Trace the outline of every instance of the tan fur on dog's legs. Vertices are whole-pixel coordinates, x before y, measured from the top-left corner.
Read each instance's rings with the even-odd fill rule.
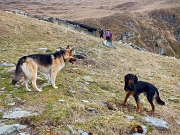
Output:
[[[51,83],[52,85],[55,89],[59,88],[55,85],[55,82],[58,70],[56,70],[52,69],[51,74]]]
[[[26,60],[26,64],[24,66],[24,71],[26,78],[33,80],[32,81],[32,85],[34,89],[40,92],[43,90],[38,89],[37,85],[36,87],[37,72],[38,67],[36,63],[30,58]]]
[[[49,74],[47,74],[48,83],[51,83],[51,75]]]
[[[55,83],[57,72],[53,71],[52,70],[51,77],[51,82],[52,86],[56,89],[58,88],[55,84]]]
[[[58,88],[55,84],[56,77],[59,70],[60,70],[58,66],[56,66],[60,64],[58,63],[61,61],[57,60],[59,61],[54,61],[54,64],[52,68],[50,78],[51,76],[51,82],[52,86],[56,89]]]
[[[28,62],[24,63],[21,67],[22,71],[23,69],[24,77],[24,84],[27,91],[31,91],[32,90],[28,88],[28,81],[31,80],[32,76],[30,70],[30,68],[28,68]]]
[[[38,88],[36,84],[36,78],[32,78],[32,85],[34,89],[40,92],[43,90],[39,89]]]
[[[29,79],[27,77],[23,77],[26,78],[24,80],[24,84],[27,91],[32,91],[32,90],[28,88],[28,83]]]
[[[35,68],[32,68],[32,74],[33,72],[32,77],[32,85],[34,89],[40,92],[43,90],[38,89],[37,84],[36,86],[37,74],[37,66],[35,65],[32,66]]]

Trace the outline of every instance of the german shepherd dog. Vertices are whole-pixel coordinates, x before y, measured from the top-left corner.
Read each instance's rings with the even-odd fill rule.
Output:
[[[75,59],[73,54],[74,52],[74,48],[69,49],[69,45],[68,45],[65,50],[61,50],[56,52],[52,54],[35,54],[27,56],[23,56],[23,57],[19,59],[18,64],[17,62],[15,73],[12,79],[12,84],[16,84],[23,76],[24,78],[24,83],[27,91],[31,91],[28,87],[28,81],[31,80],[32,80],[32,85],[34,89],[40,92],[42,91],[40,88],[39,90],[36,84],[37,74],[38,70],[39,71],[48,75],[49,82],[53,85],[51,86],[55,88],[55,89],[59,88],[55,85],[55,81],[58,71],[59,71],[65,66],[65,62],[69,62],[73,64],[76,59]]]
[[[134,96],[135,102],[136,100],[137,108],[137,112],[140,112],[140,105],[138,97],[141,93],[145,93],[145,94],[147,97],[147,99],[150,104],[152,108],[151,113],[152,114],[154,113],[155,107],[153,103],[154,96],[155,98],[157,103],[161,105],[165,105],[165,102],[161,100],[159,94],[158,90],[154,85],[147,82],[142,81],[138,81],[138,77],[136,75],[132,74],[128,74],[124,76],[125,83],[124,88],[124,89],[126,92],[127,93],[125,98],[123,102],[120,104],[125,104],[130,95]]]

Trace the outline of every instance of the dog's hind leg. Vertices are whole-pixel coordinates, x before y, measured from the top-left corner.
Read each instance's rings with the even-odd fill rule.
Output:
[[[34,65],[34,68],[32,72],[32,85],[34,89],[40,92],[43,90],[39,89],[38,90],[37,84],[36,86],[37,74],[37,67],[38,66]]]
[[[151,106],[152,110],[151,109],[151,114],[154,114],[155,108],[155,107],[153,103],[153,97],[147,95],[147,99]]]
[[[31,76],[32,84],[33,88],[38,91],[40,92],[43,90],[38,89],[37,84],[36,86],[37,74],[38,66],[32,59],[28,59],[27,63],[28,61],[28,69],[31,75],[30,78]]]
[[[32,90],[28,88],[28,82],[30,80],[26,77],[24,77],[24,84],[27,91],[32,91]]]
[[[43,90],[39,89],[38,88],[36,84],[37,75],[35,78],[35,75],[32,79],[32,85],[34,89],[40,92]]]
[[[137,105],[137,112],[139,113],[141,109],[140,106],[140,102],[138,100]]]
[[[31,91],[32,90],[28,88],[28,81],[32,79],[32,74],[29,67],[27,62],[23,63],[23,65],[21,67],[22,70],[24,74],[24,85],[27,91]]]
[[[51,83],[51,74],[47,74],[48,83]]]
[[[139,114],[141,107],[140,109],[140,104],[139,100],[138,95],[135,94],[134,96],[137,106],[137,111]]]

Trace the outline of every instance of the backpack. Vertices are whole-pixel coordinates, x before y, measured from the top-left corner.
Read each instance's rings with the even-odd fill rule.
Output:
[[[106,37],[110,37],[111,35],[109,31],[106,31]]]
[[[112,37],[112,33],[110,31],[110,37]]]

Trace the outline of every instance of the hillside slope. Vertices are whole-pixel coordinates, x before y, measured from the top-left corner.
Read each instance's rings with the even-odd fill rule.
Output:
[[[110,16],[99,18],[100,19],[95,18],[80,20],[81,23],[83,23],[101,28],[105,30],[105,29],[109,29],[113,32],[114,38],[114,40],[123,40],[123,41],[128,43],[132,43],[149,51],[155,53],[160,54],[159,49],[159,48],[163,49],[164,53],[164,55],[179,58],[180,56],[180,36],[179,32],[180,18],[179,14],[180,12],[180,8],[178,7],[179,8],[166,9],[162,9],[156,10],[158,9],[147,11],[129,13],[131,12],[116,13]]]
[[[81,0],[66,1],[68,0],[59,1],[53,0],[49,1],[45,0],[11,1],[12,0],[3,1],[5,0],[0,0],[1,8],[3,10],[8,10],[13,11],[18,10],[27,12],[37,18],[51,17],[64,19],[74,21],[76,21],[104,29],[109,29],[113,32],[114,40],[124,40],[124,42],[132,43],[149,51],[155,53],[159,53],[164,55],[173,57],[180,58],[180,31],[179,27],[180,23],[179,15],[180,11],[180,1],[178,0],[128,0],[93,0],[89,1]]]
[[[101,39],[85,35],[60,26],[58,25],[19,15],[11,14],[0,11],[0,63],[12,63],[16,64],[19,58],[25,55],[37,53],[45,53],[38,48],[48,48],[48,53],[54,52],[57,48],[64,48],[68,45],[73,46],[77,52],[82,52],[87,55],[85,59],[77,60],[73,68],[68,62],[64,69],[58,73],[56,83],[59,89],[53,89],[50,85],[44,86],[42,93],[32,92],[26,92],[23,87],[16,87],[11,85],[11,77],[14,71],[9,71],[10,67],[0,66],[0,87],[6,89],[0,91],[0,108],[2,114],[8,111],[16,108],[20,108],[34,112],[38,112],[38,116],[23,118],[16,120],[1,119],[0,123],[16,123],[27,124],[29,127],[28,132],[33,131],[31,134],[44,134],[49,128],[53,129],[56,134],[66,134],[69,130],[68,125],[72,126],[75,131],[81,129],[94,135],[115,135],[119,134],[124,135],[129,134],[134,124],[146,124],[141,122],[141,116],[151,116],[149,112],[151,108],[144,95],[140,96],[142,109],[140,113],[136,113],[135,100],[131,97],[126,106],[121,106],[119,103],[123,101],[125,94],[123,89],[124,83],[124,76],[128,73],[134,73],[142,80],[147,81],[154,84],[159,90],[161,98],[166,102],[166,106],[160,106],[155,104],[156,108],[155,113],[152,117],[163,119],[169,123],[169,130],[159,130],[147,124],[148,130],[147,135],[154,134],[163,135],[176,134],[180,134],[179,124],[180,120],[180,110],[179,103],[180,93],[179,89],[180,77],[180,60],[173,57],[166,57],[151,53],[141,52],[114,42],[116,49],[109,48],[103,45]],[[36,84],[40,87],[47,82],[44,76],[40,74]],[[108,102],[117,106],[118,110],[114,111],[108,109],[103,102]],[[83,77],[90,76],[94,81],[88,81]],[[127,115],[135,116],[134,120],[127,119]],[[97,110],[93,113],[88,111],[88,107]],[[176,102],[170,101],[167,98],[177,98]],[[16,102],[14,106],[6,105],[10,102]],[[82,100],[88,100],[88,103],[83,103]],[[76,93],[68,92],[72,90]],[[142,102],[143,98],[146,101]]]
[[[55,17],[64,19],[69,20],[79,20],[91,18],[100,18],[110,16],[116,13],[122,13],[126,12],[133,13],[137,12],[142,13],[146,11],[150,11],[155,10],[164,9],[179,8],[180,1],[178,0],[125,0],[93,0],[89,1],[85,0],[64,0],[60,1],[54,0],[48,1],[50,0],[13,0],[15,1],[9,0],[0,0],[1,8],[3,10],[7,10],[14,11],[16,10],[25,11],[36,17]]]

